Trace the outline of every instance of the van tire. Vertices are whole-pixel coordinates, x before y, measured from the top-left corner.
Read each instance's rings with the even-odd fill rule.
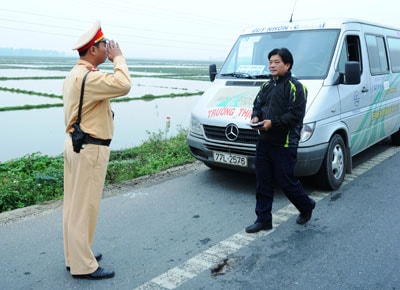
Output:
[[[391,135],[391,140],[393,145],[398,146],[400,146],[400,128],[399,130]]]
[[[341,135],[335,134],[331,139],[323,162],[319,171],[316,176],[316,180],[318,180],[321,186],[326,189],[335,190],[339,188],[343,182],[346,172],[346,151],[345,144]]]

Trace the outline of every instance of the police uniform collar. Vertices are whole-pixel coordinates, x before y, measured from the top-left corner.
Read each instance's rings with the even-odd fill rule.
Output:
[[[87,61],[83,60],[79,60],[77,64],[80,65],[85,65],[88,70],[93,71],[99,71],[99,69]]]

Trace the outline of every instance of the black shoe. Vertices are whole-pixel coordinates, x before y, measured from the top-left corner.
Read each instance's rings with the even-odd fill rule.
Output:
[[[310,200],[312,201],[312,208],[310,212],[304,213],[300,213],[296,220],[296,223],[301,225],[305,224],[311,219],[312,215],[312,213],[316,205],[316,202],[314,200]]]
[[[272,228],[272,224],[271,222],[267,223],[261,223],[257,222],[245,228],[245,231],[248,233],[256,233],[262,230],[271,230]]]
[[[102,259],[102,253],[98,252],[100,253],[94,253],[95,258],[98,262],[99,261]]]
[[[99,261],[102,259],[102,253],[95,253],[94,255],[96,260]],[[68,266],[66,266],[66,270],[69,271],[70,271],[70,267]]]
[[[86,279],[95,280],[106,279],[114,277],[114,271],[110,270],[105,270],[104,268],[98,267],[96,271],[90,274],[78,275],[72,275],[73,278],[80,279]]]

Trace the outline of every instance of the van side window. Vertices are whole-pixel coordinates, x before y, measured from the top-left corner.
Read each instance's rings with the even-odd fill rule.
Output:
[[[375,35],[366,35],[366,41],[369,61],[371,73],[372,75],[388,73],[389,71],[389,67],[384,37]]]
[[[342,47],[341,55],[340,55],[338,67],[339,72],[343,74],[345,73],[345,63],[349,61],[355,61],[360,63],[361,67],[361,73],[362,71],[361,50],[360,45],[360,41],[359,36],[355,35],[347,35],[343,46]]]
[[[400,39],[398,38],[387,37],[388,45],[388,46],[390,57],[391,66],[392,72],[400,72]]]

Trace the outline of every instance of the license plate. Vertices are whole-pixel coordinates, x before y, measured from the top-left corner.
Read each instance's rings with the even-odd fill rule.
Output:
[[[221,163],[227,164],[244,167],[247,167],[247,158],[246,156],[233,154],[221,152],[213,152],[214,161]]]

